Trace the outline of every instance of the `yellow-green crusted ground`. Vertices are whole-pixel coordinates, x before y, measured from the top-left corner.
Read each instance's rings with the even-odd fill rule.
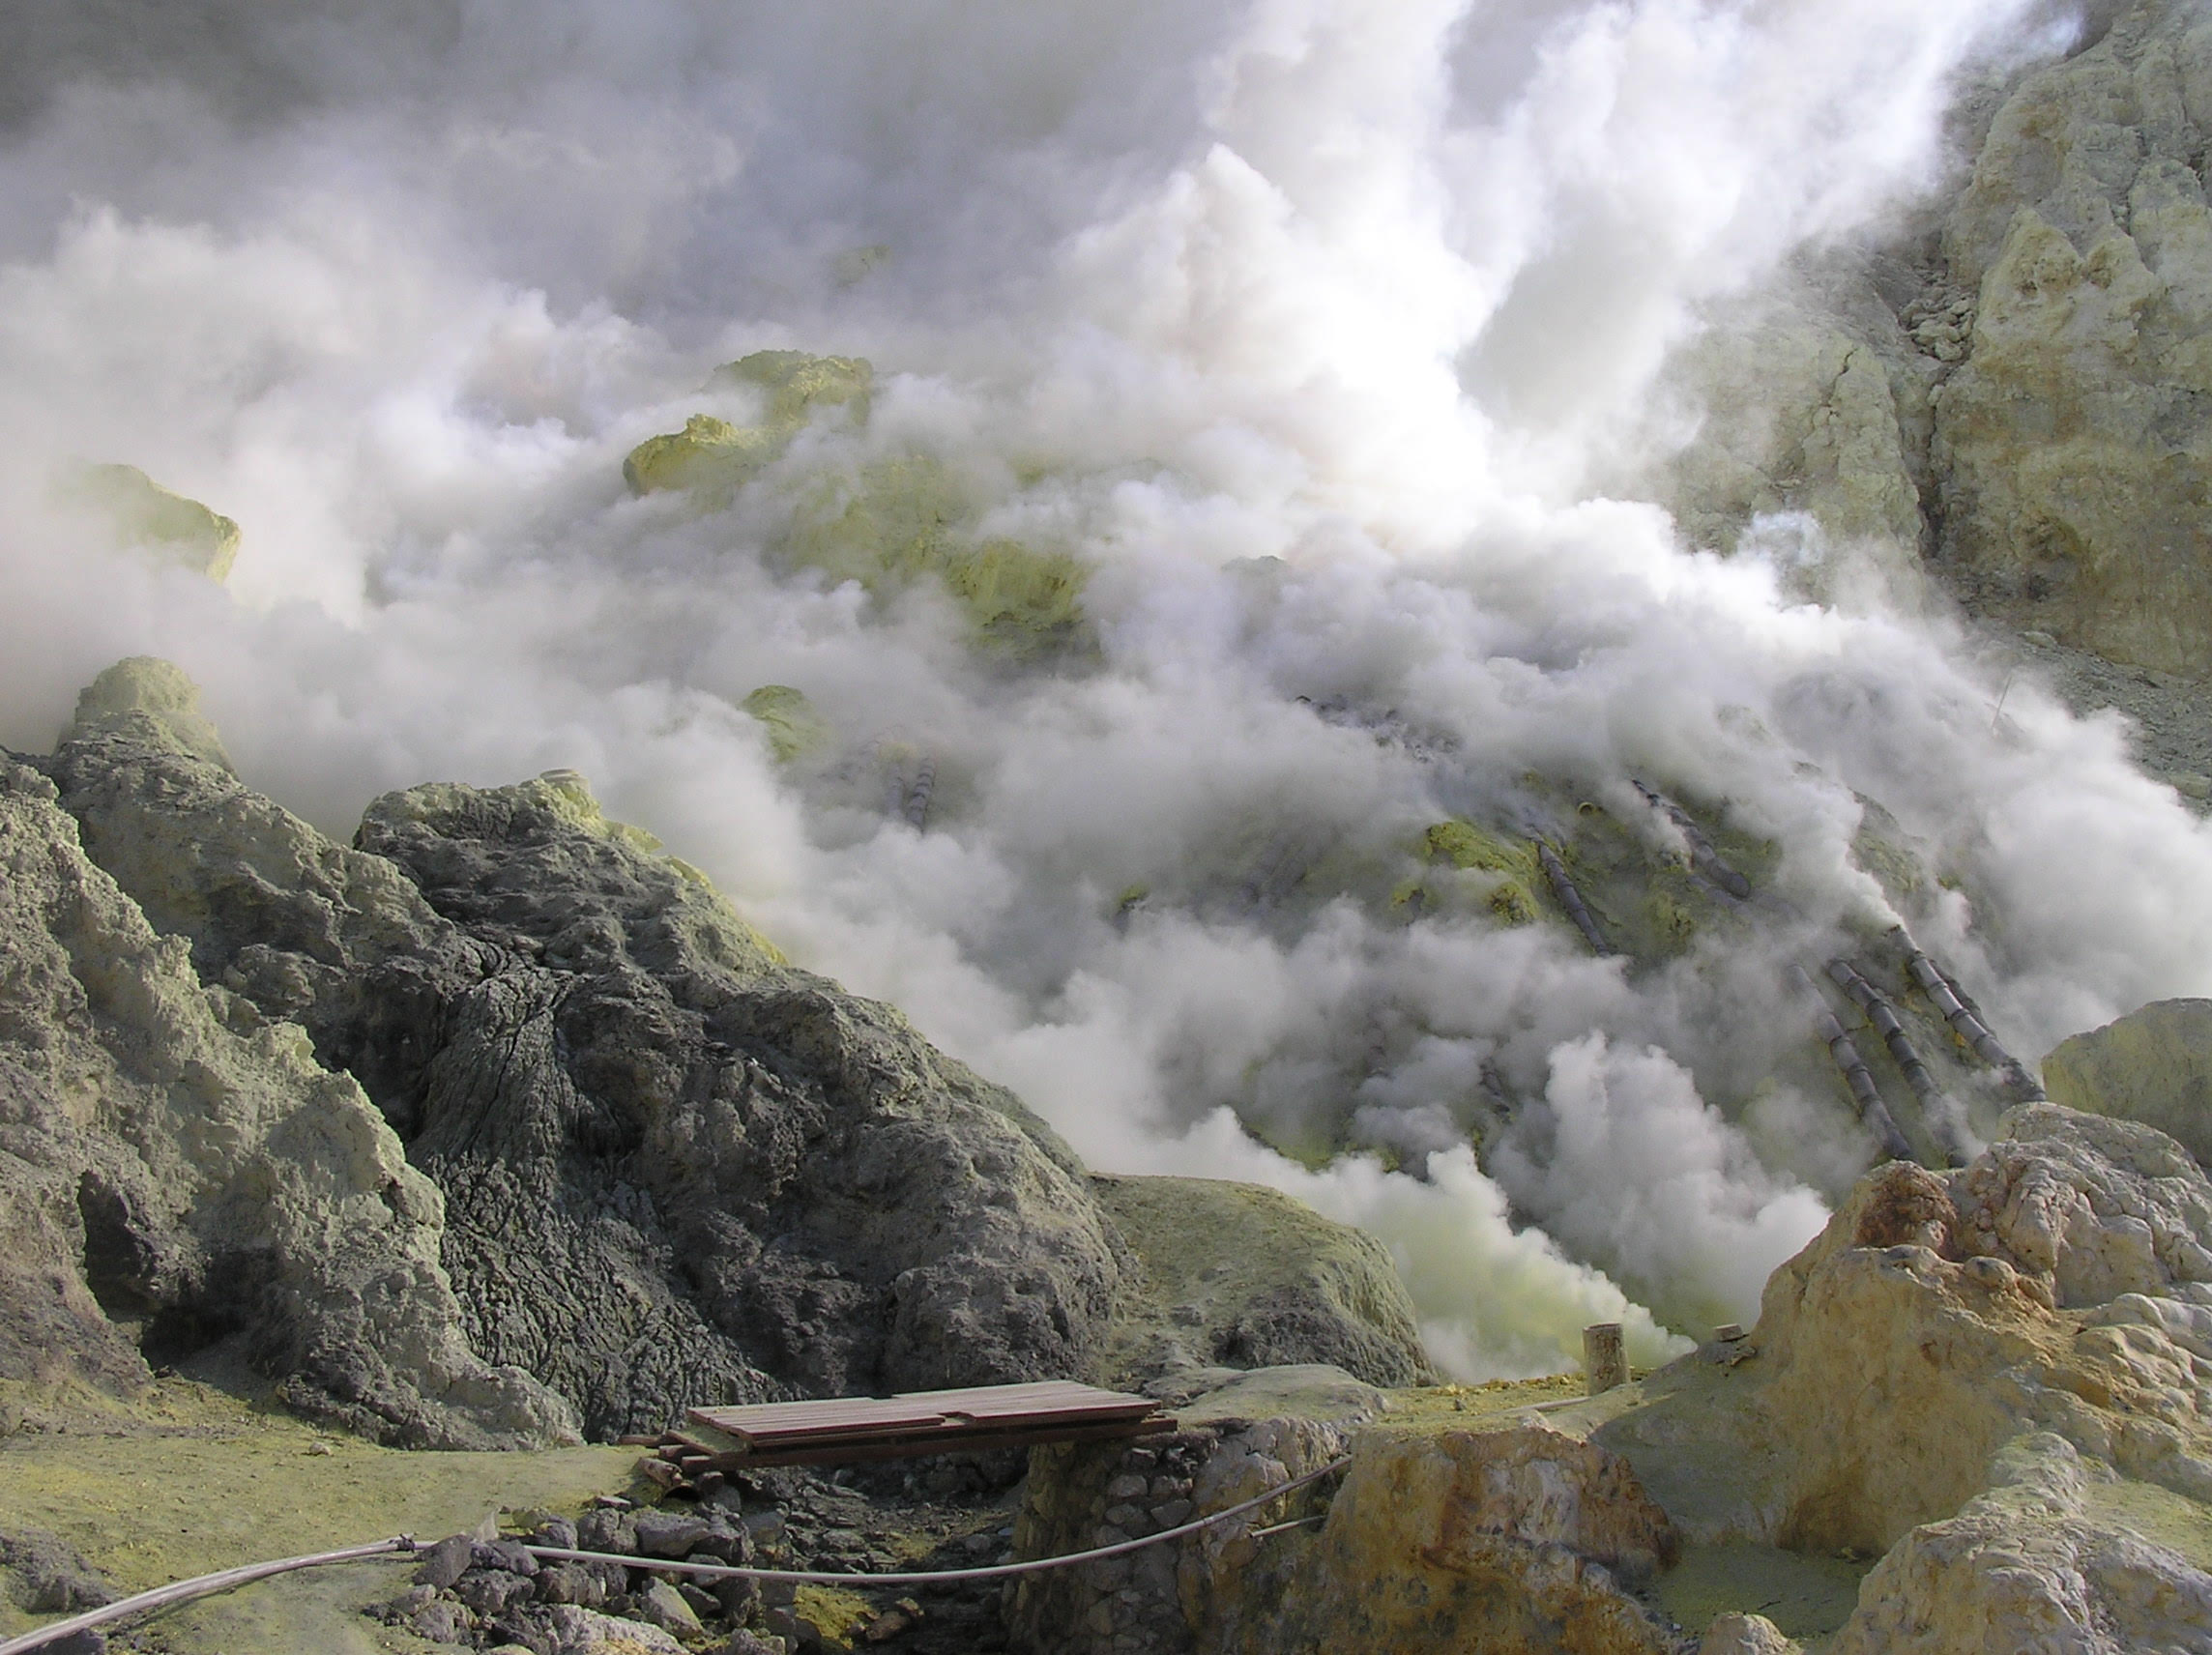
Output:
[[[329,1434],[194,1379],[166,1379],[129,1408],[86,1394],[0,1395],[0,1413],[17,1427],[0,1437],[0,1532],[38,1527],[56,1533],[127,1593],[235,1565],[410,1533],[431,1540],[474,1525],[502,1507],[574,1512],[593,1495],[626,1487],[639,1454],[634,1448],[583,1448],[516,1454],[407,1452]],[[430,1645],[364,1619],[358,1609],[403,1588],[412,1565],[399,1561],[350,1565],[283,1577],[160,1616],[143,1645],[187,1655],[247,1655],[311,1650],[324,1655],[427,1649]],[[39,1623],[0,1596],[0,1636]]]

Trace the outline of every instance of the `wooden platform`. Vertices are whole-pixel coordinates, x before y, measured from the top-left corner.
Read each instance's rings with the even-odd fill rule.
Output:
[[[1150,1399],[1067,1381],[1045,1382],[904,1394],[886,1398],[855,1398],[688,1409],[689,1430],[638,1440],[655,1451],[645,1468],[659,1482],[693,1481],[766,1466],[845,1463],[1020,1446],[1042,1442],[1126,1437],[1173,1429],[1175,1422]]]

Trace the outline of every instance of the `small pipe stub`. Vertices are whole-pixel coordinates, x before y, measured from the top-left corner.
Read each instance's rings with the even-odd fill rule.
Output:
[[[1747,1336],[1742,1324],[1728,1323],[1715,1326],[1712,1336],[1715,1341],[1723,1343],[1731,1343],[1741,1340]]]
[[[1624,1350],[1622,1324],[1618,1323],[1599,1323],[1586,1326],[1584,1331],[1585,1363],[1588,1396],[1594,1396],[1628,1382],[1629,1375]]]

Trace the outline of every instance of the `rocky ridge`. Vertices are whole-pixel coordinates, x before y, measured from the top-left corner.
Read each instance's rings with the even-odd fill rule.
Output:
[[[375,801],[352,846],[336,844],[241,782],[177,669],[140,658],[102,674],[51,760],[11,765],[9,848],[27,869],[11,886],[22,969],[0,1060],[49,1079],[10,1088],[21,1129],[8,1146],[23,1327],[66,1326],[9,1354],[6,1378],[62,1370],[128,1385],[145,1359],[111,1316],[139,1316],[155,1360],[239,1336],[305,1407],[392,1440],[453,1445],[657,1429],[699,1401],[910,1389],[1100,1372],[1116,1318],[1150,1313],[1138,1258],[1063,1145],[1015,1098],[930,1048],[896,1012],[788,966],[694,871],[599,812],[582,779],[565,771],[501,790],[430,785]],[[1276,1332],[1260,1356],[1206,1341],[1205,1361],[1326,1350],[1402,1379],[1422,1363],[1409,1307],[1387,1259],[1349,1253],[1326,1281],[1266,1257]],[[236,1114],[223,1088],[249,1089],[268,1122],[298,1118],[280,1157],[204,1140],[199,1113]],[[275,1199],[250,1215],[219,1191],[254,1181]],[[150,1109],[128,1080],[142,1068],[174,1114]]]
[[[156,1362],[236,1331],[266,1369],[286,1376],[296,1402],[377,1434],[425,1444],[557,1440],[576,1431],[574,1410],[521,1371],[486,1362],[470,1347],[441,1253],[444,1203],[352,1077],[321,1068],[298,1029],[265,1022],[240,996],[200,983],[183,940],[160,936],[105,872],[89,859],[48,779],[12,761],[0,769],[0,1233],[7,1234],[0,1366],[13,1379],[73,1378],[128,1386]]]

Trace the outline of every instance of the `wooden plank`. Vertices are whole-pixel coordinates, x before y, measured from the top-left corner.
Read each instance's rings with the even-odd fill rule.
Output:
[[[857,1439],[932,1432],[1104,1422],[1144,1417],[1155,1408],[1151,1400],[1063,1380],[1020,1385],[903,1394],[888,1398],[855,1398],[687,1409],[690,1420],[747,1444],[755,1451],[833,1437]]]
[[[1071,1381],[1060,1380],[896,1394],[887,1397],[850,1397],[702,1408],[692,1410],[710,1417],[726,1415],[739,1417],[851,1411],[865,1414],[891,1408],[934,1412],[1003,1408],[1008,1405],[1056,1407],[1095,1406],[1137,1408],[1150,1406],[1147,1398]]]
[[[1170,1415],[1086,1424],[970,1432],[948,1438],[883,1438],[794,1444],[747,1454],[718,1453],[712,1456],[709,1474],[733,1472],[772,1466],[856,1463],[954,1452],[974,1452],[1049,1442],[1125,1439],[1172,1431],[1177,1423]]]
[[[866,1440],[880,1437],[955,1434],[966,1431],[1052,1427],[1057,1424],[1071,1426],[1113,1422],[1145,1417],[1145,1411],[1120,1410],[1073,1412],[1032,1412],[992,1417],[963,1415],[889,1416],[863,1422],[813,1422],[768,1428],[718,1429],[753,1449],[830,1439]]]

